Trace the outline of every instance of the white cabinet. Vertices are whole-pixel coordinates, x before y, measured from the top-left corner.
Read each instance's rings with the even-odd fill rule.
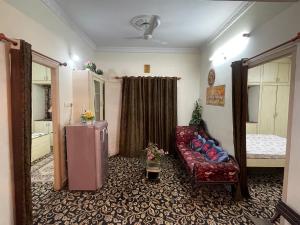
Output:
[[[33,62],[32,65],[32,83],[37,84],[51,84],[51,69],[42,65],[38,64]]]
[[[253,104],[253,95],[251,92],[252,88],[259,96],[258,123],[255,124],[247,123],[247,134],[255,133],[255,131],[260,134],[272,134],[283,137],[287,136],[289,101],[290,88],[291,70],[291,59],[287,57],[282,59],[276,60],[254,68],[249,69],[248,74],[248,98],[249,122],[256,122],[252,116],[257,114],[257,104]],[[253,88],[253,87],[260,85],[260,91]]]
[[[275,126],[274,122],[276,101],[276,96],[277,88],[276,86],[268,85],[264,85],[262,88],[261,100],[260,117],[259,133],[262,134],[273,134],[274,132],[274,126]]]
[[[290,87],[287,85],[281,85],[283,86],[278,86],[277,91],[276,114],[275,112],[275,127],[274,134],[282,137],[286,137],[287,135],[288,120],[289,102]]]
[[[248,83],[255,84],[260,83],[261,81],[261,76],[262,66],[259,66],[249,69],[248,74]]]
[[[263,71],[262,82],[272,83],[276,83],[277,82],[278,68],[278,63],[271,62],[263,65]]]
[[[285,137],[287,136],[288,117],[289,105],[289,92],[290,88],[289,85],[264,85],[262,89],[261,102],[260,118],[259,129],[259,133],[264,134],[274,134],[278,136]]]
[[[105,88],[105,80],[101,76],[94,73],[88,70],[78,70],[73,72],[73,122],[79,122],[81,114],[86,110],[91,110],[95,115],[95,120],[97,121],[104,120],[105,116],[104,114],[105,110],[104,108],[105,106],[104,98]]]
[[[279,63],[278,66],[278,75],[277,82],[282,83],[289,83],[290,79],[291,71],[291,64],[287,63]]]
[[[53,146],[53,125],[52,121],[48,121],[42,120],[44,121],[34,121],[34,132],[38,133],[42,133],[49,134],[50,136],[50,145]]]

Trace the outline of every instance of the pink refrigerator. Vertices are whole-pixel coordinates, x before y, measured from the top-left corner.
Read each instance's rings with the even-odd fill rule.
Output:
[[[93,126],[79,123],[77,124],[66,126],[67,157],[68,182],[69,186],[69,190],[96,190],[102,187],[108,174],[108,141],[107,122],[105,121],[94,122]]]

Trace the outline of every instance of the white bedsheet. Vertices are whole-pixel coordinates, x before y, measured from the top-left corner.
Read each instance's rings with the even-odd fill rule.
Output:
[[[285,158],[286,150],[286,138],[284,138],[274,135],[252,134],[247,134],[247,158],[260,159],[258,158],[267,159],[274,159]]]

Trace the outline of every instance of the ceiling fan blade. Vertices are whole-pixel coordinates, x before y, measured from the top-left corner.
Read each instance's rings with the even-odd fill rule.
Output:
[[[144,37],[142,36],[137,36],[135,37],[125,37],[125,39],[130,40],[144,39]]]
[[[150,20],[149,22],[149,26],[146,30],[144,34],[144,36],[147,36],[152,35],[153,32],[155,28],[157,28],[160,24],[160,17],[156,15],[153,15]]]

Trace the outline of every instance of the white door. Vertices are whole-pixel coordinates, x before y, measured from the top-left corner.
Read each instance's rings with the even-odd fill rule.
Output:
[[[277,86],[267,85],[263,85],[262,88],[261,104],[260,115],[259,133],[262,134],[274,134],[274,120],[275,116],[276,100]]]
[[[95,119],[96,121],[100,121],[102,119],[101,116],[101,84],[100,80],[96,79],[93,79],[93,84],[94,88],[93,92],[94,94],[94,105]]]
[[[287,63],[279,63],[278,66],[278,80],[276,80],[280,83],[289,83],[290,79],[291,64]]]
[[[262,67],[261,66],[257,66],[257,67],[252,68],[248,70],[248,84],[255,83],[260,83],[261,79],[261,71]]]
[[[287,85],[278,86],[277,95],[276,113],[275,120],[275,134],[282,137],[286,137],[287,135],[288,120],[289,102],[289,97],[290,87]]]
[[[276,83],[277,82],[278,70],[278,63],[276,63],[270,62],[272,63],[267,63],[263,65],[263,71],[262,82],[272,83]]]

